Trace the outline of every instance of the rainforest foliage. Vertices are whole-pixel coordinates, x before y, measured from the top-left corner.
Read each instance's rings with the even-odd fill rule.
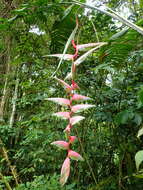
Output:
[[[103,6],[108,7],[107,12],[116,15],[116,19],[102,11],[93,9],[84,5],[81,6],[80,3],[87,3],[83,0],[78,1],[44,0],[0,0],[0,98],[0,189],[17,190],[118,190],[143,190],[143,184],[143,95],[143,1],[122,0],[118,1],[113,0],[91,1],[86,1],[91,5],[103,10]],[[72,131],[78,140],[72,145],[74,150],[80,154],[83,162],[71,161],[70,175],[66,184],[62,187],[59,182],[61,167],[66,157],[66,151],[59,150],[50,143],[65,139],[63,131],[66,125],[66,121],[51,115],[55,112],[64,112],[64,108],[60,105],[56,105],[46,99],[57,97],[68,98],[63,88],[53,76],[64,80],[71,69],[71,62],[64,60],[60,61],[57,57],[48,56],[54,54],[74,54],[74,49],[72,46],[70,37],[77,25],[78,19],[78,26],[73,36],[76,44],[83,44],[104,42],[105,44],[91,53],[82,60],[76,71],[75,81],[80,86],[79,93],[85,96],[90,97],[89,104],[94,105],[91,109],[83,111],[82,115],[86,118],[76,125],[76,130]],[[77,59],[93,48],[89,47],[86,51],[79,51]],[[66,83],[71,84],[71,80],[65,79]],[[121,15],[126,19],[121,21]],[[135,23],[135,28],[131,23]]]

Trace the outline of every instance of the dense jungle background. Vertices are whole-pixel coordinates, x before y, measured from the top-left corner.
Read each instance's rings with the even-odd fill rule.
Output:
[[[67,0],[63,1],[59,0],[0,0],[0,104],[0,189],[15,190],[132,190],[143,190],[143,136],[143,48],[143,33],[139,32],[131,27],[107,14],[87,7],[78,5],[78,3],[88,3],[89,6],[95,6],[102,10],[108,7],[107,11],[118,16],[122,16],[132,23],[135,23],[143,32],[143,0],[117,0],[86,1],[82,0],[75,2]],[[95,42],[106,42],[108,43],[92,53],[78,66],[77,71],[76,81],[80,87],[80,93],[91,98],[90,102],[96,106],[82,114],[87,118],[77,125],[75,134],[81,140],[74,143],[74,149],[78,152],[85,158],[85,162],[80,162],[72,161],[70,176],[65,186],[61,187],[59,183],[60,170],[66,153],[58,150],[49,143],[59,139],[64,139],[64,135],[63,131],[66,122],[58,118],[52,116],[53,113],[61,110],[61,107],[44,99],[52,97],[66,97],[62,87],[51,77],[57,68],[60,59],[53,57],[48,57],[49,54],[62,54],[69,37],[76,25],[76,17],[78,17],[79,26],[75,35],[75,42],[79,44],[83,44]],[[63,61],[56,74],[60,79],[64,79],[69,71],[71,64],[67,61]],[[73,49],[70,45],[66,53],[73,53]]]

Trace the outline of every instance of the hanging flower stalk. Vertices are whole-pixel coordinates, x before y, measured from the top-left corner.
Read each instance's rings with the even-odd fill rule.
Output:
[[[66,90],[68,99],[64,98],[48,98],[48,100],[52,101],[59,104],[67,107],[67,110],[64,112],[59,112],[52,114],[54,115],[62,118],[67,120],[69,122],[68,123],[64,131],[66,135],[66,141],[61,140],[52,142],[51,144],[56,146],[61,149],[63,149],[67,151],[67,155],[64,161],[61,169],[61,173],[60,182],[62,186],[65,184],[69,176],[70,172],[70,160],[83,161],[84,161],[83,157],[78,153],[72,150],[72,145],[75,141],[78,138],[75,136],[71,136],[71,132],[74,126],[75,125],[79,122],[84,119],[84,117],[79,115],[74,115],[77,113],[82,111],[83,110],[93,107],[95,105],[85,104],[74,104],[75,101],[87,100],[91,99],[87,97],[76,93],[76,90],[80,88],[74,80],[74,76],[76,71],[76,64],[74,64],[75,59],[78,57],[78,51],[81,47],[82,49],[84,45],[76,45],[74,41],[75,40],[72,40],[72,44],[75,51],[74,55],[67,54],[65,55],[66,59],[71,59],[72,61],[71,73],[72,75],[71,85],[68,84],[64,81],[60,79],[56,78],[56,79],[64,88]],[[60,54],[53,54],[56,55],[62,55]],[[87,44],[85,44],[86,48]]]

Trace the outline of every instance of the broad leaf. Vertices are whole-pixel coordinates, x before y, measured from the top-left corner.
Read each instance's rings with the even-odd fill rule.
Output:
[[[61,105],[68,105],[66,106],[70,105],[70,100],[63,98],[47,98],[46,100],[52,101]]]
[[[62,186],[66,183],[70,173],[70,159],[67,157],[64,162],[62,166],[61,171],[60,183]]]
[[[100,12],[112,17],[114,19],[116,19],[122,23],[137,31],[138,32],[143,35],[143,29],[130,21],[126,19],[119,14],[108,7],[106,5],[106,9],[111,10],[109,11],[105,10],[97,7],[96,6],[88,5],[87,4],[76,1],[73,0],[72,2],[76,4],[84,7],[89,8],[93,10],[100,11]]]
[[[54,145],[61,149],[68,150],[69,146],[69,143],[65,141],[55,141],[50,144],[53,145]]]
[[[69,157],[74,160],[79,161],[84,161],[83,157],[78,153],[74,151],[70,150],[68,152],[68,157]]]
[[[82,116],[75,116],[71,118],[70,121],[71,125],[74,125],[80,121],[84,119],[86,119]]]
[[[116,40],[116,39],[121,37],[122,36],[127,32],[129,28],[127,27],[122,30],[118,32],[112,36],[111,35],[110,40]]]
[[[118,124],[124,124],[128,123],[128,121],[132,119],[134,116],[133,112],[129,110],[125,110],[120,112],[116,115],[115,120]]]
[[[143,150],[139,151],[138,151],[135,156],[136,167],[138,171],[139,169],[139,167],[143,160]]]
[[[52,115],[63,118],[64,119],[69,119],[70,117],[70,112],[59,112],[55,113]]]
[[[77,104],[79,105],[72,106],[71,110],[73,111],[71,112],[77,113],[75,112],[80,112],[84,110],[88,109],[92,107],[95,107],[95,105],[85,104]]]

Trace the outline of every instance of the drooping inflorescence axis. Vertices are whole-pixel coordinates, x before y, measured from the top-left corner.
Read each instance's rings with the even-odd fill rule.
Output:
[[[48,98],[48,100],[52,101],[61,105],[67,107],[67,110],[63,112],[59,112],[52,114],[55,116],[68,120],[66,128],[65,127],[64,132],[66,135],[66,141],[62,140],[55,141],[51,143],[51,144],[56,146],[61,149],[63,149],[67,151],[67,155],[64,161],[61,169],[61,173],[60,182],[62,186],[66,183],[68,178],[70,174],[70,164],[71,160],[82,161],[84,160],[82,156],[78,153],[72,150],[72,145],[75,141],[77,138],[76,136],[72,136],[71,133],[73,127],[82,120],[86,118],[80,115],[75,114],[89,108],[94,107],[94,105],[88,104],[74,104],[75,101],[80,101],[89,100],[90,98],[79,94],[76,92],[79,88],[78,84],[74,81],[74,77],[76,70],[76,64],[74,64],[74,62],[77,58],[78,56],[78,52],[80,48],[84,48],[88,44],[82,45],[76,45],[74,40],[72,40],[72,45],[75,50],[74,54],[73,55],[69,54],[64,55],[72,61],[71,72],[72,77],[71,78],[71,83],[70,85],[63,80],[59,79],[55,77],[55,78],[64,88],[67,94],[67,98],[58,98],[60,97],[52,98]],[[62,54],[54,54],[58,56]]]

